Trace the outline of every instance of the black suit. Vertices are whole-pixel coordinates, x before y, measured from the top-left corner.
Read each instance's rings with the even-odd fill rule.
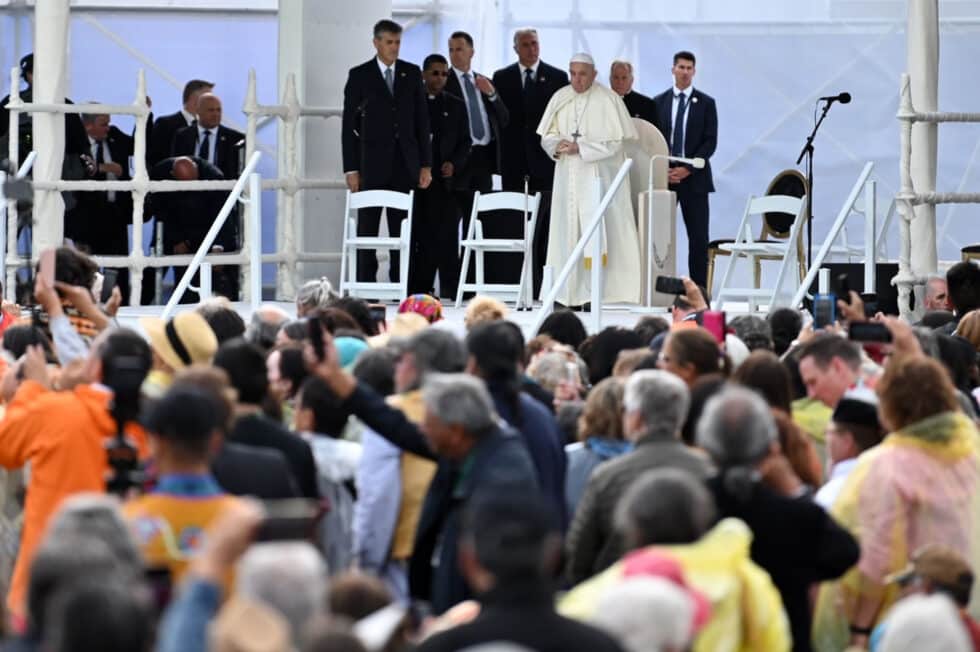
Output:
[[[652,98],[631,90],[631,91],[622,97],[622,98],[631,117],[640,118],[655,125],[657,124],[656,110],[656,106]]]
[[[495,72],[493,79],[494,86],[509,110],[510,120],[503,132],[503,160],[501,170],[503,191],[524,192],[524,176],[528,176],[530,194],[540,191],[542,195],[534,237],[534,295],[539,293],[543,268],[547,253],[551,199],[555,161],[543,151],[536,131],[548,102],[556,91],[568,84],[568,77],[565,72],[539,61],[533,85],[528,89],[524,89],[524,74],[518,62]],[[520,256],[514,255],[507,271],[507,278],[493,279],[489,273],[487,278],[496,282],[517,282],[520,274]],[[519,237],[524,226],[519,223],[511,223],[509,232],[498,234],[502,236]]]
[[[241,168],[241,143],[244,139],[244,133],[219,125],[210,137],[215,139],[213,164],[220,169],[225,179],[238,179]],[[239,292],[239,267],[234,264],[214,267],[214,291],[237,301]],[[199,155],[200,146],[198,125],[196,123],[175,132],[172,145],[171,156]],[[240,215],[236,206],[226,220],[215,242],[227,252],[238,251],[239,229]],[[211,225],[208,221],[201,239]],[[228,193],[221,193],[226,198]]]
[[[455,197],[462,220],[461,230],[464,238],[468,232],[474,197],[474,192],[487,193],[492,191],[492,175],[502,170],[502,152],[503,130],[510,121],[509,112],[498,92],[493,100],[476,88],[476,79],[481,76],[471,70],[474,89],[482,103],[489,127],[489,142],[485,145],[473,145],[464,169],[457,171],[454,179]],[[445,90],[465,100],[465,93],[455,69],[451,68]],[[490,269],[494,269],[501,263],[505,265],[508,258],[507,254],[490,253],[485,256]],[[472,122],[481,119],[477,112],[468,113],[468,122],[472,133]],[[475,262],[470,267],[467,277],[467,282],[474,282]],[[493,234],[493,225],[489,230]],[[455,289],[451,295],[454,299]]]
[[[715,99],[694,88],[688,104],[684,143],[684,156],[690,158],[703,158],[706,166],[701,170],[690,168],[691,174],[679,184],[671,184],[670,189],[676,192],[688,234],[689,246],[688,261],[690,278],[700,285],[705,285],[707,280],[707,252],[709,240],[709,213],[708,194],[714,191],[710,160],[717,146],[718,123]],[[671,145],[673,129],[672,118],[673,89],[669,89],[654,98],[657,120],[655,124]]]
[[[294,498],[301,497],[291,470],[283,454],[276,450],[226,442],[211,463],[211,471],[219,485],[227,492],[234,495],[245,495],[267,500]]]
[[[342,150],[344,173],[359,172],[361,190],[384,189],[407,193],[418,186],[421,167],[432,167],[428,115],[420,68],[399,59],[393,64],[393,92],[389,90],[375,57],[365,63],[351,69],[345,87],[342,132]],[[374,282],[377,275],[377,259],[373,250],[362,250],[357,253],[357,280]],[[381,209],[363,209],[358,216],[358,236],[378,236]],[[391,236],[399,235],[404,212],[388,210],[387,215],[388,231]],[[394,250],[391,254],[389,275],[392,282],[399,281],[399,254]]]
[[[160,117],[153,122],[151,136],[148,149],[148,162],[151,167],[162,160],[171,156],[175,134],[179,131],[194,124],[194,120],[188,122],[182,112],[178,112]]]
[[[132,222],[132,197],[129,191],[115,191],[111,200],[108,191],[75,192],[76,205],[65,214],[65,237],[72,239],[81,250],[98,255],[127,255],[129,251],[128,225]],[[115,178],[121,181],[130,180],[129,167],[129,158],[133,153],[134,139],[112,125],[103,143],[101,156],[104,162],[109,162],[104,153],[108,147],[110,160],[121,167],[123,173]],[[127,303],[129,298],[129,273],[127,269],[118,269],[117,283]],[[97,172],[91,179],[107,181],[107,173]],[[97,156],[90,149],[85,153],[97,160]],[[142,238],[141,234],[136,234],[136,238]]]
[[[459,98],[445,92],[426,99],[429,118],[433,167],[433,181],[427,189],[416,191],[413,216],[412,255],[408,286],[409,294],[430,293],[437,269],[439,274],[441,295],[445,297],[455,297],[459,268],[458,213],[453,194],[455,176],[442,177],[441,166],[447,162],[452,163],[454,170],[464,169],[470,151],[471,139],[465,103]]]

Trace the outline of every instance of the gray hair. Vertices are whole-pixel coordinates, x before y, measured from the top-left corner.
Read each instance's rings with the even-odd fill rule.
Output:
[[[326,309],[332,301],[341,297],[334,289],[330,280],[325,276],[318,279],[311,280],[304,283],[299,289],[296,295],[296,303],[298,308],[301,307],[311,311],[317,309]]]
[[[80,115],[82,122],[86,124],[90,124],[94,123],[97,118],[104,116],[111,117],[108,113],[81,113]],[[86,103],[91,104],[96,104],[101,103],[96,100],[90,100]]]
[[[889,614],[887,627],[879,648],[883,652],[915,652],[928,649],[950,652],[968,652],[973,649],[955,604],[948,596],[939,593],[928,595],[911,595],[899,601]]]
[[[267,304],[261,306],[252,313],[244,338],[249,342],[257,345],[266,350],[274,345],[279,328],[290,319],[289,314],[277,306]]]
[[[66,541],[81,538],[95,539],[104,542],[119,561],[128,565],[135,571],[141,569],[143,562],[139,551],[123,516],[117,499],[104,494],[84,493],[66,499],[50,521],[45,536],[46,541]]]
[[[553,392],[561,382],[569,381],[569,372],[568,363],[575,364],[580,384],[587,371],[583,374],[584,364],[578,356],[574,354],[574,362],[568,353],[557,351],[551,351],[540,355],[535,358],[528,370],[528,376],[548,391]]]
[[[728,386],[707,401],[696,431],[697,444],[712,457],[723,476],[726,488],[740,500],[746,499],[756,476],[755,466],[769,454],[771,445],[778,437],[777,427],[769,407],[758,393],[748,388],[737,386]]]
[[[426,410],[434,414],[445,424],[462,426],[466,433],[478,438],[493,428],[498,418],[490,395],[482,380],[467,374],[429,374],[424,384],[422,397]]]
[[[630,550],[654,544],[663,545],[692,543],[700,538],[715,520],[716,512],[714,500],[703,482],[691,473],[677,468],[661,468],[645,472],[632,482],[617,505],[614,515],[614,524]]]
[[[612,635],[620,641],[626,652],[662,652],[688,649],[691,643],[692,629],[695,613],[695,603],[685,590],[673,582],[661,577],[637,576],[615,583],[600,596],[592,622]]]
[[[416,333],[404,341],[400,350],[403,353],[411,353],[414,359],[414,363],[418,376],[415,387],[421,386],[427,376],[431,373],[457,373],[462,371],[466,364],[466,351],[462,342],[451,332],[429,328]]]
[[[774,346],[771,325],[767,320],[757,315],[741,315],[732,319],[729,323],[738,339],[743,342],[750,352],[758,349],[773,350]]]
[[[515,30],[513,37],[513,45],[516,46],[520,37],[529,34],[538,35],[536,28],[530,27],[523,27]]]
[[[628,61],[619,59],[614,59],[610,66],[610,76],[614,73],[615,69],[620,66],[625,67],[628,71],[630,75],[633,75],[633,68],[632,64]]]
[[[624,391],[623,405],[625,413],[639,413],[645,426],[643,432],[638,436],[665,439],[676,437],[686,419],[690,405],[690,392],[685,383],[677,376],[664,370],[642,370],[634,373],[628,378]],[[632,440],[638,438],[628,435]]]
[[[940,352],[937,334],[933,329],[920,326],[912,327],[913,334],[917,339],[925,355],[934,359],[940,359]]]
[[[252,545],[239,562],[237,574],[237,592],[245,597],[254,599],[277,611],[289,623],[294,644],[298,649],[303,646],[306,627],[313,617],[325,609],[328,590],[327,568],[319,552],[311,544],[303,542],[276,542]]]

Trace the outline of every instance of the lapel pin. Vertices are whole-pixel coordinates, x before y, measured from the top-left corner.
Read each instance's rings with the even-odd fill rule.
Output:
[[[403,73],[400,73],[401,78],[402,77],[406,77],[406,73],[405,72],[401,72]]]
[[[445,112],[443,113],[444,117],[448,117],[449,115],[449,113],[447,112]]]
[[[696,104],[698,102],[698,98],[696,97],[692,97],[691,102]]]

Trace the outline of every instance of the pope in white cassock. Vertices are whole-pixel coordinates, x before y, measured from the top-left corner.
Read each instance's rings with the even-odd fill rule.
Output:
[[[600,181],[601,192],[605,194],[625,159],[624,141],[638,139],[638,134],[621,98],[613,91],[595,83],[596,72],[592,57],[586,54],[575,54],[570,63],[571,85],[564,87],[552,96],[537,130],[544,150],[556,160],[550,228],[546,265],[553,267],[556,278],[593,216],[600,199],[596,192],[596,179]],[[628,175],[609,205],[601,230],[604,272],[604,303],[639,303],[641,278],[639,240],[633,213]],[[568,306],[581,306],[590,300],[590,280],[592,242],[585,249],[585,258],[576,265],[556,300]]]

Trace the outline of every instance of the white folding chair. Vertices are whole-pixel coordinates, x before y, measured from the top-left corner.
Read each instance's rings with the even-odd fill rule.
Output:
[[[516,192],[499,192],[483,194],[476,191],[467,234],[460,244],[464,250],[455,305],[460,308],[464,291],[470,291],[495,297],[505,301],[513,301],[518,309],[533,307],[532,271],[533,267],[533,238],[540,201],[540,192],[532,196]],[[489,284],[485,282],[485,254],[490,252],[523,253],[520,279],[518,284]],[[518,211],[524,214],[522,238],[485,238],[480,214],[499,210]],[[466,282],[470,259],[475,252],[475,283]],[[482,219],[493,219],[490,215]]]
[[[799,284],[799,279],[795,270],[799,266],[801,230],[805,222],[806,196],[769,195],[761,198],[750,197],[734,241],[719,246],[732,257],[723,277],[721,287],[714,302],[715,309],[722,309],[725,301],[747,301],[749,312],[755,312],[761,303],[765,303],[769,310],[788,303],[796,287],[783,291],[788,276],[792,277],[791,283]],[[757,287],[735,287],[731,285],[734,270],[738,261],[743,258],[748,260],[750,270],[755,270],[761,260],[779,260],[779,267],[774,286],[768,289]],[[756,216],[765,221],[765,213],[785,213],[794,217],[786,240],[758,240],[753,237],[751,219]]]
[[[407,297],[407,291],[414,192],[404,193],[385,190],[369,190],[355,193],[347,191],[343,236],[341,270],[340,294],[399,301]],[[400,252],[399,271],[400,282],[357,281],[357,252],[361,250],[383,250]],[[406,211],[406,217],[402,220],[400,236],[357,236],[358,210],[364,208],[380,208]]]

